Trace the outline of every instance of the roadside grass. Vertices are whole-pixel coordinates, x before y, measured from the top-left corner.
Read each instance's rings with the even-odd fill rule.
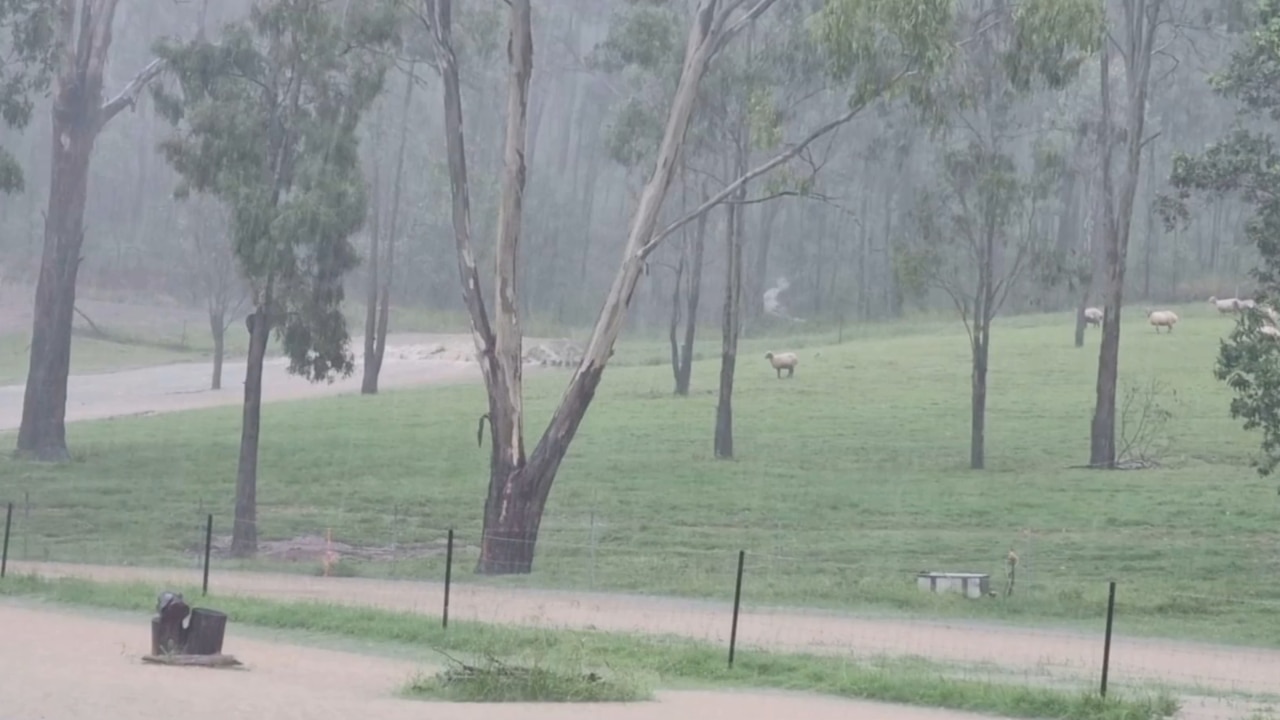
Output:
[[[85,336],[77,333],[72,340],[71,370],[73,374],[98,373],[177,362],[195,361],[211,356],[211,350],[207,353],[195,347],[185,350],[175,346],[161,347],[139,338],[134,342],[114,342]],[[0,385],[25,383],[29,363],[30,341],[29,333],[0,335]]]
[[[1073,468],[1086,462],[1096,366],[1096,329],[1083,349],[1072,348],[1069,314],[1001,318],[994,332],[987,433],[987,471],[968,471],[969,367],[967,339],[957,322],[846,327],[843,345],[818,336],[746,339],[739,354],[735,404],[736,461],[717,461],[711,451],[718,361],[695,362],[691,397],[672,398],[669,367],[610,367],[552,491],[532,576],[475,579],[490,584],[723,598],[732,597],[737,550],[749,551],[744,593],[748,603],[1102,627],[1108,579],[1119,581],[1116,628],[1122,632],[1280,647],[1280,510],[1273,481],[1259,479],[1249,464],[1259,440],[1228,417],[1229,390],[1211,377],[1219,340],[1232,325],[1206,304],[1176,308],[1183,319],[1173,334],[1156,334],[1137,310],[1128,312],[1122,358],[1122,385],[1161,381],[1171,390],[1158,401],[1173,414],[1146,448],[1162,465],[1143,471],[1099,472]],[[264,406],[258,497],[259,536],[280,546],[248,564],[215,555],[216,567],[316,573],[319,556],[286,549],[293,538],[344,543],[343,574],[442,579],[446,531],[457,530],[456,573],[475,563],[489,452],[476,446],[475,421],[487,406],[478,384],[385,393]],[[214,512],[219,543],[229,531],[240,425],[239,408],[218,409],[68,426],[76,462],[56,468],[0,459],[0,500],[16,501],[13,558],[143,565],[197,563],[205,513]],[[987,572],[1002,591],[1005,558],[1011,547],[1021,556],[1013,597],[979,601],[919,592],[914,575],[923,569]],[[525,429],[535,438],[563,390],[568,373],[549,371],[528,376]],[[797,376],[777,381],[762,353],[802,347]],[[637,343],[635,353],[658,356],[662,345]]]
[[[727,667],[724,648],[677,638],[580,631],[553,631],[475,623],[451,623],[447,631],[441,628],[438,617],[306,602],[280,602],[245,597],[212,595],[198,601],[227,613],[231,623],[415,646],[447,655],[451,665],[541,669],[528,684],[490,677],[476,683],[444,687],[436,677],[422,675],[401,690],[410,696],[479,702],[621,700],[646,699],[655,687],[726,687],[807,691],[836,696],[973,711],[1015,718],[1060,718],[1064,720],[1150,720],[1174,715],[1178,702],[1167,693],[1117,694],[1105,700],[1085,692],[947,677],[955,669],[914,658],[859,659],[771,653],[740,649],[733,669]],[[12,576],[0,581],[0,596],[34,598],[57,603],[151,614],[154,610],[155,587],[138,583],[106,583],[72,579],[47,580],[29,576]],[[196,587],[171,587],[192,599],[200,595]],[[586,685],[612,683],[588,691]],[[593,673],[603,680],[586,680]]]

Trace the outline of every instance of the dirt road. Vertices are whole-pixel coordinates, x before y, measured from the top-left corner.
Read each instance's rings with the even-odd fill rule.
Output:
[[[479,704],[424,703],[394,697],[394,693],[417,672],[431,669],[413,662],[249,639],[231,624],[224,649],[246,664],[246,671],[144,666],[138,658],[148,651],[149,630],[146,616],[133,621],[111,620],[0,603],[0,677],[4,678],[3,716],[10,720],[169,720],[177,715],[187,720],[224,720],[228,718],[339,720],[373,716],[385,720],[589,720],[669,720],[673,718],[720,718],[742,720],[773,720],[780,717],[802,717],[808,720],[983,720],[978,715],[786,694],[756,693],[663,692],[656,701],[623,705]]]
[[[1071,632],[959,622],[871,619],[796,610],[747,609],[741,616],[738,638],[741,646],[796,652],[856,656],[916,656],[963,666],[996,668],[1006,675],[1033,675],[1044,680],[1074,681],[1081,688],[1091,687],[1101,670],[1102,633],[1092,636]],[[573,628],[686,637],[727,644],[730,609],[722,603],[590,593],[503,588],[456,584],[451,591],[450,616],[455,619],[551,628]],[[1280,651],[1118,636],[1113,641],[1110,672],[1113,683],[1159,683],[1227,692],[1280,693]],[[218,593],[287,600],[311,600],[437,615],[443,588],[439,584],[354,578],[328,578],[266,573],[215,571],[210,583]],[[50,577],[78,577],[109,581],[140,580],[158,585],[191,582],[197,578],[188,570],[19,562],[10,564],[14,571]]]
[[[209,390],[209,362],[171,364],[107,373],[70,376],[68,387],[67,421],[82,421],[139,414],[162,413],[242,403],[245,362],[239,361],[224,364],[224,387],[218,391]],[[463,359],[471,348],[472,339],[467,335],[390,334],[379,385],[385,389],[435,384],[477,381],[480,377],[478,365]],[[360,392],[361,377],[359,364],[351,377],[328,383],[314,384],[287,372],[287,361],[282,358],[268,360],[264,373],[264,401],[269,402]],[[24,387],[20,385],[0,386],[0,432],[17,429],[21,421]]]

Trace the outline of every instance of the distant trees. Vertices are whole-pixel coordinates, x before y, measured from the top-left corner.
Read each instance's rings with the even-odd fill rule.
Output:
[[[1246,238],[1258,248],[1262,262],[1251,273],[1259,285],[1258,299],[1268,303],[1280,297],[1280,159],[1273,137],[1280,111],[1280,21],[1280,0],[1261,0],[1252,21],[1252,31],[1231,57],[1227,67],[1214,78],[1214,86],[1219,95],[1237,102],[1237,123],[1230,133],[1197,155],[1175,154],[1170,180],[1178,191],[1176,196],[1165,198],[1161,208],[1170,227],[1188,218],[1186,204],[1194,193],[1234,194],[1252,206],[1253,216],[1245,226]],[[1214,377],[1226,383],[1235,394],[1230,405],[1231,417],[1243,420],[1245,429],[1260,429],[1263,433],[1258,471],[1264,477],[1280,466],[1280,342],[1258,331],[1266,321],[1260,312],[1244,313],[1229,337],[1222,342]]]
[[[91,159],[95,142],[103,128],[124,109],[131,108],[144,88],[161,70],[160,60],[152,61],[115,96],[104,100],[104,77],[118,0],[57,0],[53,2],[21,2],[0,4],[10,15],[19,62],[12,71],[6,62],[4,73],[17,83],[3,112],[6,122],[21,121],[30,108],[22,99],[27,91],[44,86],[48,67],[54,72],[50,182],[40,271],[37,283],[29,366],[16,452],[20,457],[43,461],[69,460],[65,437],[65,418],[76,285],[85,235],[84,222]],[[12,164],[4,165],[0,155],[0,166],[13,182]]]
[[[263,364],[270,334],[274,331],[290,360],[289,371],[315,381],[352,373],[353,363],[342,305],[344,275],[359,262],[349,239],[364,223],[367,201],[359,164],[356,128],[381,89],[387,68],[385,54],[375,51],[393,41],[395,17],[380,3],[345,8],[335,0],[270,0],[256,5],[247,20],[225,26],[218,41],[162,42],[155,49],[178,81],[174,91],[156,88],[156,105],[177,131],[161,145],[166,159],[183,180],[176,193],[203,192],[222,202],[230,212],[233,249],[238,266],[251,290],[253,311],[247,320],[250,335],[231,552],[237,558],[255,554],[257,546],[256,498]]]

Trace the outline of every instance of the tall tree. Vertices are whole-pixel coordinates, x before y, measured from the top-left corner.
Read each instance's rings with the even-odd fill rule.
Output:
[[[1040,142],[1029,163],[1018,156],[1017,139],[1047,132],[1038,118],[1028,116],[1026,101],[1039,89],[1059,90],[1073,80],[1079,66],[1096,45],[1100,16],[1094,0],[1025,0],[1015,7],[1000,0],[973,0],[960,4],[959,33],[967,40],[961,45],[951,82],[937,93],[940,106],[958,128],[943,145],[938,175],[942,180],[936,191],[922,193],[918,202],[916,242],[901,247],[899,264],[910,283],[940,289],[951,299],[968,332],[971,354],[971,423],[970,468],[984,469],[987,391],[992,322],[1015,287],[1034,277],[1045,287],[1061,265],[1050,239],[1040,230],[1038,212],[1061,177],[1062,157]]]
[[[166,158],[182,179],[178,195],[193,191],[208,194],[225,204],[231,215],[235,258],[251,292],[254,310],[246,321],[250,334],[231,552],[238,557],[253,555],[257,547],[256,499],[263,365],[270,334],[274,331],[290,360],[289,371],[315,382],[352,373],[353,363],[343,311],[343,277],[359,260],[349,238],[362,226],[368,206],[358,155],[357,125],[381,89],[387,68],[383,47],[393,40],[394,16],[376,3],[346,9],[336,0],[264,0],[253,7],[248,20],[226,26],[219,41],[161,42],[156,51],[177,76],[177,91],[156,88],[157,106],[177,131],[161,145]]]
[[[1194,194],[1232,193],[1253,207],[1253,217],[1245,226],[1245,235],[1258,249],[1261,263],[1250,272],[1258,285],[1258,300],[1273,305],[1280,296],[1280,157],[1274,134],[1280,116],[1280,0],[1261,0],[1252,21],[1253,28],[1222,73],[1213,78],[1215,90],[1222,96],[1237,102],[1237,127],[1199,155],[1175,154],[1171,179],[1178,191],[1175,197],[1162,198],[1161,208],[1170,227],[1189,218],[1186,203]],[[1280,463],[1280,343],[1263,329],[1269,325],[1274,332],[1274,321],[1259,311],[1244,314],[1229,337],[1221,343],[1215,376],[1230,387],[1235,395],[1230,404],[1231,417],[1243,420],[1244,428],[1262,430],[1261,456],[1256,466],[1260,475],[1270,475]]]
[[[670,235],[735,194],[743,185],[794,158],[818,138],[850,121],[873,96],[899,87],[898,81],[936,65],[946,33],[929,33],[935,22],[946,29],[948,0],[831,0],[838,5],[829,21],[840,25],[823,32],[847,77],[858,67],[858,94],[851,109],[732,182],[691,213],[659,231],[658,217],[676,172],[701,81],[715,55],[771,6],[775,0],[700,0],[689,30],[682,67],[650,177],[640,193],[620,264],[577,369],[532,454],[525,454],[521,395],[518,304],[513,283],[523,158],[525,109],[532,54],[528,0],[510,0],[509,81],[505,171],[497,257],[496,320],[492,322],[483,298],[471,243],[469,198],[457,62],[451,45],[451,0],[424,0],[422,18],[432,30],[444,87],[445,129],[453,194],[453,218],[461,281],[489,399],[491,454],[490,483],[477,571],[483,573],[529,573],[542,515],[555,476],[595,394],[648,258]],[[891,54],[890,73],[861,77],[870,59],[880,58],[879,49]]]
[[[1090,434],[1090,467],[1111,468],[1116,464],[1116,398],[1119,363],[1121,313],[1132,215],[1140,175],[1152,61],[1156,50],[1157,30],[1164,20],[1165,0],[1121,0],[1121,22],[1110,24],[1101,47],[1100,77],[1101,121],[1098,125],[1102,148],[1103,260],[1100,284],[1104,308],[1096,387],[1096,399]],[[1124,119],[1119,128],[1114,126],[1111,68],[1112,52],[1120,52],[1124,68]],[[1114,176],[1114,156],[1118,146],[1125,161],[1124,171],[1117,188]]]
[[[37,282],[29,366],[22,417],[17,442],[17,455],[31,459],[56,462],[69,459],[65,437],[65,417],[76,284],[84,238],[84,215],[88,192],[88,178],[94,144],[101,130],[124,109],[133,107],[140,92],[161,71],[161,60],[153,60],[116,95],[103,101],[104,77],[118,0],[58,0],[44,3],[40,12],[52,14],[51,23],[39,22],[39,32],[49,32],[57,58],[53,101],[50,185],[40,272]]]

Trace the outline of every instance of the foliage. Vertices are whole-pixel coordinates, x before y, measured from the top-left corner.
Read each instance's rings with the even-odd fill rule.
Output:
[[[1280,186],[1280,157],[1270,131],[1249,129],[1248,125],[1270,129],[1280,120],[1280,52],[1280,0],[1260,0],[1254,20],[1254,29],[1231,57],[1226,69],[1211,80],[1216,92],[1239,102],[1237,124],[1225,137],[1198,155],[1175,154],[1170,178],[1177,195],[1161,198],[1160,210],[1169,228],[1190,217],[1185,205],[1193,193],[1232,194],[1253,206],[1254,213],[1245,226],[1245,235],[1258,249],[1262,263],[1250,272],[1258,282],[1260,299],[1280,296],[1280,197],[1274,190]],[[1214,375],[1235,391],[1230,406],[1231,417],[1244,420],[1244,428],[1263,430],[1262,457],[1257,464],[1258,473],[1268,476],[1280,463],[1280,358],[1273,338],[1259,333],[1261,326],[1273,323],[1259,312],[1246,312],[1229,338],[1222,342]]]
[[[1017,284],[1029,280],[1042,288],[1061,279],[1065,259],[1054,253],[1048,235],[1038,231],[1035,217],[1063,168],[1052,153],[1038,154],[1030,172],[1021,170],[1012,155],[991,151],[975,141],[942,153],[938,187],[925,189],[918,196],[912,216],[915,235],[898,246],[895,260],[903,286],[918,296],[933,288],[945,292],[965,322],[983,324],[993,318]],[[977,282],[989,257],[989,285],[984,288]]]
[[[164,155],[183,180],[175,194],[206,193],[228,205],[237,265],[253,290],[255,305],[267,311],[290,359],[290,371],[317,380],[352,372],[345,316],[341,312],[343,275],[359,263],[350,238],[364,223],[367,201],[357,150],[357,125],[382,88],[387,62],[373,49],[393,41],[394,17],[383,5],[364,6],[341,17],[331,0],[277,0],[256,5],[248,20],[225,26],[220,41],[160,42],[155,49],[177,79],[177,90],[155,89],[156,107],[178,131],[161,144]]]
[[[54,40],[55,5],[47,0],[0,0],[0,50],[4,55],[0,60],[0,118],[7,127],[20,130],[26,127],[30,120],[34,106],[33,95],[45,92],[49,86],[58,55]],[[24,190],[24,177],[20,164],[6,148],[0,146],[0,192],[6,193]]]

